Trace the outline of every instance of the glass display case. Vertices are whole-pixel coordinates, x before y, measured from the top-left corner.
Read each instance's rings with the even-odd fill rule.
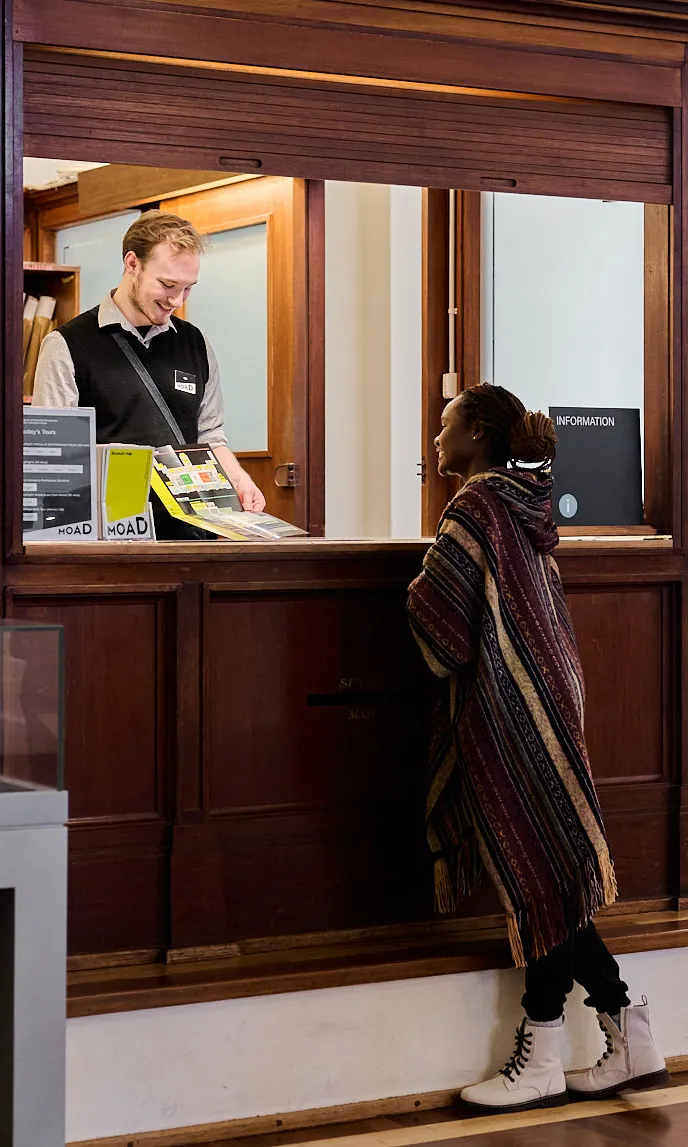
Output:
[[[0,793],[33,790],[62,790],[64,786],[64,674],[63,629],[58,624],[20,623],[10,620],[0,622]]]
[[[65,1140],[65,1023],[67,860],[67,794],[64,790],[63,733],[64,686],[63,629],[58,625],[0,621],[0,1143],[20,1147],[63,1147]]]

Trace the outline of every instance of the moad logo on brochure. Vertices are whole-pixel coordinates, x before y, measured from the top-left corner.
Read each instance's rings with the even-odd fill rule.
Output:
[[[24,536],[26,541],[50,541],[54,540],[67,541],[88,541],[97,539],[97,532],[96,523],[92,521],[84,521],[75,523],[70,523],[63,526],[51,526],[35,530],[30,533],[25,532]]]
[[[90,522],[84,522],[82,523],[72,524],[56,528],[58,536],[87,536],[93,534],[93,524]]]
[[[155,540],[152,529],[150,513],[139,514],[110,522],[106,520],[104,512],[104,540],[136,540],[140,541]]]

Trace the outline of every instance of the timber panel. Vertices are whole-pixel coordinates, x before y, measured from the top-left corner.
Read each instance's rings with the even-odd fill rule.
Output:
[[[170,721],[173,711],[166,684],[171,636],[167,629],[171,615],[161,598],[151,593],[127,594],[120,592],[92,595],[84,592],[48,591],[31,594],[11,594],[8,603],[13,620],[61,624],[65,634],[65,781],[70,803],[69,949],[73,953],[164,945],[167,934],[167,794],[172,778]]]
[[[672,160],[670,114],[666,108],[603,102],[498,96],[461,89],[424,91],[377,87],[318,79],[279,77],[47,51],[26,48],[24,87],[25,153],[35,155],[70,154],[134,164],[146,153],[158,165],[279,174],[312,178],[359,179],[381,182],[616,198],[659,203],[671,202]]]

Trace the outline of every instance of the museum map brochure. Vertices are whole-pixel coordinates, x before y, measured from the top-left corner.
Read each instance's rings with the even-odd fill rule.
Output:
[[[307,536],[305,531],[269,514],[243,510],[237,493],[210,446],[201,443],[176,447],[168,446],[155,450],[151,486],[167,510],[173,517],[229,540],[240,541],[277,540],[288,537]]]
[[[152,447],[124,444],[107,444],[97,446],[98,479],[99,485],[99,534],[103,540],[155,541],[154,523],[149,500],[154,451]]]

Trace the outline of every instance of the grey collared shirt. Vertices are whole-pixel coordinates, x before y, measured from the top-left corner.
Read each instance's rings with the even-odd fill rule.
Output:
[[[44,338],[37,363],[32,405],[57,408],[66,407],[75,407],[79,405],[79,394],[75,379],[74,364],[66,341],[58,330]],[[217,359],[211,345],[205,339],[209,368],[209,374],[199,411],[198,436],[200,441],[218,445],[227,445],[227,440],[223,428],[223,403]],[[176,332],[172,318],[162,325],[152,325],[144,337],[129,321],[108,294],[100,305],[98,313],[98,322],[100,327],[118,323],[122,328],[135,336],[141,344],[147,347],[155,336],[170,329]]]

